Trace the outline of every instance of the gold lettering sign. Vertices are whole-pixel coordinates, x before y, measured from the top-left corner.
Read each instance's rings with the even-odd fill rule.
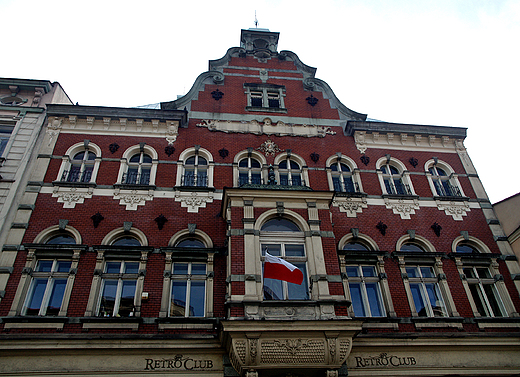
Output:
[[[213,369],[213,360],[207,359],[200,359],[196,358],[186,357],[182,355],[176,355],[172,358],[163,358],[159,359],[147,358],[145,360],[145,365],[144,370],[154,371],[155,370],[197,370],[195,371],[209,370]]]

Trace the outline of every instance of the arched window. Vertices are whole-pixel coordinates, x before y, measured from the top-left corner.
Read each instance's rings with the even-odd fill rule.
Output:
[[[125,185],[138,185],[147,186],[155,184],[155,180],[158,161],[158,154],[152,147],[143,143],[128,148],[123,154],[118,179],[118,183]]]
[[[303,283],[299,285],[280,280],[265,278],[263,279],[264,295],[264,300],[309,300],[309,295],[306,260],[307,260],[304,243],[304,236],[297,225],[285,218],[275,218],[269,220],[262,225],[260,236],[262,255],[264,261],[266,253],[279,258],[283,259],[292,264],[302,271],[303,275]]]
[[[181,153],[179,160],[176,185],[178,186],[191,187],[213,187],[213,159],[211,154],[206,150],[197,146],[197,147],[187,149]]]
[[[135,307],[135,295],[139,270],[139,260],[121,259],[116,257],[106,260],[102,276],[103,278],[98,315],[101,317],[130,317],[134,315]],[[137,247],[141,247],[141,242],[137,239],[131,236],[122,236],[114,241],[112,245],[126,248]]]
[[[459,184],[458,179],[452,168],[447,164],[436,159],[431,159],[425,165],[427,175],[433,194],[440,197],[460,197],[464,196]]]
[[[278,166],[279,177],[279,181],[280,185],[293,186],[302,186],[301,168],[298,163],[294,161],[289,158],[280,162]]]
[[[238,165],[239,175],[239,186],[246,184],[262,184],[262,166],[260,162],[256,159],[252,157],[248,157],[241,159]]]
[[[403,182],[402,174],[397,167],[396,167],[388,163],[381,166],[381,171],[382,171],[385,190],[387,194],[402,195],[410,195],[412,194],[408,185]]]
[[[32,275],[32,279],[21,315],[57,316],[64,311],[62,307],[64,303],[64,299],[70,272],[72,265],[72,254],[70,257],[46,258],[44,253],[37,260]],[[76,245],[75,237],[68,233],[64,232],[59,232],[46,241],[45,245]]]
[[[344,247],[343,246],[343,250],[352,251],[368,251],[369,249],[363,244],[359,242],[353,241],[346,243]]]
[[[454,255],[462,280],[465,289],[472,308],[473,312],[476,317],[502,317],[508,315],[507,307],[513,308],[510,297],[503,281],[500,277],[500,272],[498,268],[498,264],[493,262],[491,258],[486,259],[483,255],[491,255],[491,251],[483,242],[472,236],[460,236],[454,240],[452,248],[455,252]]]
[[[400,251],[409,252],[423,252],[425,251],[423,247],[415,243],[411,242],[406,242],[401,246]]]
[[[353,176],[351,168],[345,163],[339,159],[330,165],[332,182],[333,182],[334,191],[339,192],[346,192],[350,193],[355,192],[359,192],[359,185],[353,180]]]
[[[82,143],[78,143],[69,148],[64,157],[61,165],[58,179],[60,182],[77,183],[86,183],[95,182],[101,158],[101,151],[98,146],[86,140]]]
[[[197,155],[189,157],[185,162],[184,169],[183,186],[194,186],[207,187],[208,183],[207,181],[208,173],[208,161],[204,157]]]
[[[207,267],[206,263],[202,261],[173,261],[172,265],[171,296],[169,314],[170,316],[193,317],[205,317]],[[177,243],[176,247],[191,248],[206,248],[205,244],[201,240],[194,238],[186,238]]]
[[[148,185],[150,182],[150,177],[152,165],[152,157],[147,154],[143,152],[135,154],[128,160],[127,166],[128,165],[126,173],[123,174],[123,183],[127,184],[131,184]]]

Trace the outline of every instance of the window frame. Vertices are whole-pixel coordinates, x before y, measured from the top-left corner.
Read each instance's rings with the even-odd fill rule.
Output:
[[[60,184],[70,184],[74,185],[95,184],[97,177],[100,165],[102,159],[101,154],[101,148],[95,144],[85,139],[84,141],[73,145],[68,149],[62,158],[62,162],[55,183]],[[80,153],[84,153],[85,154],[80,165],[80,169],[79,180],[68,180],[72,172],[72,167],[78,163],[74,163],[74,157]],[[86,162],[92,160],[85,160],[85,156],[90,153],[94,153],[95,157],[92,164],[92,169],[89,181],[83,181],[82,176],[87,165]]]
[[[155,188],[155,184],[158,162],[158,154],[154,148],[144,143],[140,143],[140,144],[129,147],[123,154],[121,158],[120,167],[118,174],[117,181],[115,185],[124,187],[127,186],[133,188],[141,188],[151,189]],[[136,163],[130,162],[131,158],[139,154],[141,162],[137,163],[138,168],[138,172],[140,172],[142,168],[142,161],[145,154],[151,157],[152,162],[151,163],[149,180],[147,184],[137,183],[126,183],[124,180],[128,173],[129,169],[136,166]]]
[[[351,159],[339,153],[332,156],[327,159],[326,164],[327,177],[329,185],[329,189],[339,194],[347,195],[363,193],[363,188],[361,182],[359,170],[355,162]],[[344,179],[345,181],[345,176],[349,177],[352,182],[353,191],[342,190],[338,190],[334,181],[335,176],[339,177],[341,188],[345,188]],[[347,166],[351,171],[347,173],[340,170],[333,171],[332,166],[336,163],[340,168],[342,163]]]
[[[61,227],[57,225],[46,229],[36,236],[33,243],[27,243],[23,245],[27,252],[27,256],[26,261],[11,308],[9,312],[8,316],[26,315],[26,307],[32,295],[32,291],[34,284],[34,279],[43,278],[51,279],[57,276],[62,279],[67,279],[61,301],[61,305],[57,315],[52,317],[66,317],[68,308],[77,270],[81,252],[87,249],[87,245],[81,245],[81,236],[77,230],[69,226]],[[36,271],[38,262],[44,260],[57,260],[70,261],[71,264],[68,272],[53,273],[41,272]],[[61,234],[73,237],[76,243],[74,244],[47,244],[48,241],[54,237]],[[38,316],[50,317],[46,312],[47,310],[41,311],[44,301],[48,296],[42,299]],[[47,282],[46,291],[50,287]]]
[[[275,174],[278,185],[282,185],[282,180],[281,176],[287,174],[287,186],[298,187],[310,187],[308,172],[308,168],[304,159],[290,151],[286,151],[285,153],[282,153],[277,156],[274,161],[275,167]],[[299,185],[293,184],[293,174],[299,174]],[[299,169],[292,169],[291,162],[296,163],[299,167]],[[287,164],[287,169],[280,168],[280,164],[284,162]]]
[[[196,145],[195,147],[189,148],[183,151],[180,155],[177,164],[177,168],[176,187],[181,187],[187,189],[208,189],[214,188],[213,184],[214,170],[214,162],[212,154],[207,150]],[[186,163],[191,157],[195,157],[195,164],[189,166],[194,166],[194,171],[195,181],[197,181],[198,164],[197,164],[199,156],[205,159],[207,163],[206,168],[206,173],[205,177],[206,183],[205,185],[186,185],[185,174],[186,176]]]
[[[451,167],[450,165],[443,161],[436,159],[431,159],[426,162],[424,166],[427,179],[432,193],[435,198],[442,199],[467,198],[458,180],[458,176]],[[446,174],[445,176],[439,175],[437,169],[441,169]],[[449,192],[450,195],[446,194]]]
[[[348,293],[347,298],[351,303],[349,312],[354,317],[371,317],[382,318],[387,316],[386,313],[385,304],[381,287],[381,274],[378,272],[377,265],[364,263],[362,264],[347,263],[346,261],[345,274],[348,287]],[[363,311],[365,315],[356,315],[354,310],[353,293],[352,285],[358,284],[360,289],[361,299],[361,303],[363,307]],[[372,314],[372,307],[370,298],[366,286],[368,284],[375,284],[376,290],[376,298],[377,306],[381,314],[376,316]],[[374,276],[364,276],[364,267],[368,267],[372,268],[374,272]],[[357,269],[357,276],[349,276],[348,269],[354,267]]]
[[[384,196],[403,197],[417,196],[412,185],[409,172],[401,161],[390,156],[386,156],[379,159],[376,163],[376,172],[379,179],[382,192]],[[403,190],[400,194],[395,186],[395,180],[398,179]],[[391,168],[398,170],[396,175],[391,172]],[[384,168],[386,172],[383,171]]]
[[[485,243],[474,237],[467,235],[461,235],[454,240],[452,244],[452,252],[450,255],[455,261],[463,285],[474,316],[476,318],[510,317],[517,313],[508,290],[505,284],[503,277],[500,273],[498,260],[501,256],[501,254],[492,253]],[[479,310],[478,305],[473,295],[470,285],[477,286],[481,294],[485,294],[483,285],[492,285],[492,289],[501,312],[499,316],[494,315],[490,316],[482,315]],[[467,276],[465,269],[475,269],[478,268],[487,269],[491,277],[482,279]],[[476,253],[471,253],[457,252],[457,246],[460,244],[465,244],[473,247]],[[486,294],[485,301],[479,300],[488,306],[483,308],[485,312],[494,314]]]
[[[246,111],[253,111],[276,112],[287,113],[287,109],[285,107],[285,102],[284,98],[286,95],[286,90],[284,85],[251,83],[244,83],[244,87],[246,96]],[[271,101],[277,101],[279,106],[271,106]],[[256,106],[260,104],[262,106]]]

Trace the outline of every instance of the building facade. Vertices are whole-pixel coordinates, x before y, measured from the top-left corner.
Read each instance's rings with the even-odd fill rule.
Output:
[[[198,77],[188,94],[174,101],[161,103],[159,109],[48,105],[43,140],[16,216],[26,220],[14,230],[23,237],[6,249],[14,263],[0,305],[0,375],[77,375],[302,376],[440,376],[455,375],[504,376],[520,374],[519,266],[464,146],[465,128],[388,123],[373,120],[342,105],[328,84],[315,77],[316,69],[305,65],[292,51],[278,51],[278,34],[265,29],[242,30],[240,47],[230,48],[223,58],[209,62],[209,70]],[[302,285],[262,277],[267,252],[292,264],[304,273]]]
[[[13,269],[16,253],[16,247],[12,250],[9,245],[20,245],[25,229],[26,221],[15,217],[21,201],[22,196],[28,181],[30,172],[36,159],[36,152],[39,148],[41,141],[41,132],[45,119],[45,112],[47,104],[71,104],[70,100],[59,84],[44,80],[33,80],[0,78],[0,250],[4,251],[0,257],[0,300],[5,294],[6,284]],[[7,239],[9,233],[11,238]]]

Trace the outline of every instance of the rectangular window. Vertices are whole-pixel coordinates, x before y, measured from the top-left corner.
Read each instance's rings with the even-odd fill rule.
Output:
[[[488,268],[482,267],[467,267],[462,269],[466,276],[467,282],[475,305],[479,314],[484,317],[501,317],[505,315],[505,309],[495,286],[495,282]]]
[[[447,316],[446,308],[437,283],[437,279],[433,267],[413,266],[415,267],[406,267],[406,272],[408,276],[410,288],[416,313],[420,316],[428,317],[441,316]]]
[[[287,112],[284,103],[285,87],[280,85],[268,84],[247,83],[243,85],[246,89],[247,99],[247,105],[246,110],[253,111]]]
[[[133,317],[135,308],[134,303],[138,272],[139,272],[139,262],[113,261],[105,262],[105,270],[103,274],[103,285],[101,291],[99,310],[99,317]]]
[[[14,128],[14,123],[13,125],[7,124],[0,124],[0,157],[2,156],[10,138],[12,132]]]
[[[206,312],[206,289],[207,267],[205,263],[185,262],[173,262],[170,308],[170,316],[193,317],[204,317]]]
[[[261,245],[263,257],[266,251],[271,255],[279,257],[288,261],[302,271],[303,275],[303,281],[301,285],[296,284],[284,281],[267,278],[263,278],[264,300],[309,300],[309,292],[304,244],[288,244],[265,243]]]
[[[58,260],[39,260],[33,273],[33,278],[26,301],[23,312],[25,315],[56,316],[59,314],[62,304],[69,273],[72,262],[65,260]]]
[[[385,316],[385,312],[379,284],[379,278],[376,272],[375,266],[347,266],[346,269],[351,297],[353,311],[356,317],[378,317]]]

